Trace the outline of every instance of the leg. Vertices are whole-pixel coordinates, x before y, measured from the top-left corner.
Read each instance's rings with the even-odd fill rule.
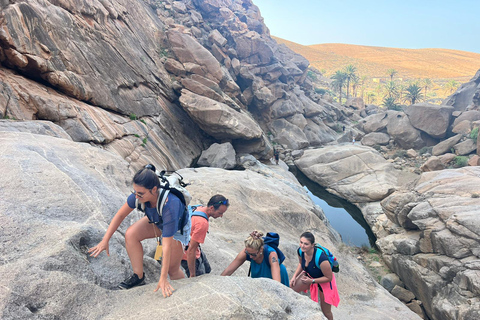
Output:
[[[322,311],[325,316],[328,320],[333,320],[333,315],[331,311],[331,305],[326,303],[325,301],[323,292],[319,290],[319,299]]]
[[[183,272],[180,268],[181,262],[183,255],[183,246],[181,242],[176,240],[173,240],[173,244],[171,252],[169,271],[169,275],[171,280],[175,280],[185,278],[185,276]]]
[[[154,225],[149,223],[147,217],[143,217],[135,223],[128,228],[125,234],[125,240],[127,252],[129,256],[133,271],[139,278],[143,278],[143,247],[141,243],[142,240],[155,237],[154,228],[156,228],[157,235],[160,236],[162,232]]]

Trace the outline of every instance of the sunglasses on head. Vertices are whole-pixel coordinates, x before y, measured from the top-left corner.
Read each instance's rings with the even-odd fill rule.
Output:
[[[214,205],[219,205],[217,204],[221,205],[224,205],[229,206],[229,200],[227,199],[225,200],[214,203]]]

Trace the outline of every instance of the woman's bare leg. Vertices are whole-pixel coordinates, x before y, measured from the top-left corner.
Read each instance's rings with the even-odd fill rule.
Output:
[[[161,236],[161,231],[154,225],[149,223],[146,216],[136,222],[128,228],[125,234],[125,240],[126,248],[132,267],[133,271],[139,278],[143,278],[143,247],[141,243],[142,240],[155,237],[155,231],[157,234],[157,236]],[[152,229],[156,227],[156,230]]]
[[[173,240],[173,246],[171,252],[170,264],[169,269],[169,275],[171,280],[175,280],[185,278],[184,272],[180,269],[181,261],[184,253],[183,248],[183,246],[181,242],[176,240]]]
[[[322,311],[325,316],[328,320],[333,320],[333,315],[331,311],[331,305],[326,303],[324,298],[324,294],[319,289],[319,299]]]

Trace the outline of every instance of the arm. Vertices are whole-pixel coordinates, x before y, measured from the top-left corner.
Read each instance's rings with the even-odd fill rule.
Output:
[[[290,284],[290,287],[293,287],[295,284],[296,279],[301,272],[303,272],[301,265],[301,258],[299,255],[298,260],[299,258],[299,262],[298,264],[295,272],[292,277]]]
[[[159,281],[155,290],[153,291],[155,292],[161,289],[164,297],[168,297],[172,294],[174,290],[168,281],[167,278],[169,270],[170,264],[173,241],[176,241],[171,237],[162,238],[163,254],[161,273]]]
[[[233,274],[246,260],[246,254],[243,249],[237,256],[226,269],[222,272],[221,276],[229,276]]]
[[[188,244],[187,257],[187,262],[190,275],[190,277],[195,277],[196,275],[196,252],[199,245],[199,243],[191,238],[189,245]]]
[[[280,265],[278,260],[278,256],[276,252],[274,251],[270,253],[268,258],[269,260],[270,267],[272,276],[272,279],[281,283],[281,278]]]
[[[329,261],[327,259],[320,264],[320,268],[324,276],[320,278],[315,278],[315,283],[324,283],[332,281],[333,276],[331,266]]]
[[[90,256],[97,257],[102,251],[106,250],[107,255],[109,256],[109,241],[110,239],[123,221],[133,210],[133,209],[129,207],[126,202],[118,211],[110,223],[108,228],[103,238],[100,243],[93,247],[88,250],[88,253],[91,253]]]

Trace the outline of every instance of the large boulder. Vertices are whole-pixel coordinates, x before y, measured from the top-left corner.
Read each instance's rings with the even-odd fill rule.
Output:
[[[234,149],[231,143],[222,143],[224,144],[213,143],[207,150],[203,151],[200,157],[196,163],[200,166],[213,167],[225,169],[233,169],[236,165],[236,154]]]
[[[454,146],[455,153],[458,155],[467,155],[477,150],[477,142],[472,139],[466,139],[466,140],[459,143],[455,145]]]
[[[274,141],[291,149],[301,149],[305,148],[309,145],[309,141],[304,132],[300,128],[284,119],[278,119],[273,121],[270,125],[270,131],[275,135]]]
[[[401,112],[393,111],[388,111],[387,114],[388,121],[387,126],[387,132],[401,148],[406,149],[418,149],[426,145],[421,136],[420,131],[413,127],[405,113]]]
[[[248,114],[243,111],[236,111],[225,104],[194,93],[188,90],[183,89],[180,98],[180,103],[185,110],[200,127],[204,131],[208,134],[218,139],[243,139],[248,140],[262,137],[262,131],[258,124]]]
[[[386,145],[388,144],[390,140],[390,136],[388,134],[380,132],[372,132],[367,134],[361,139],[362,146],[363,145],[371,147],[372,147],[376,145]]]
[[[456,135],[438,143],[438,144],[434,146],[432,150],[432,154],[435,156],[441,155],[445,153],[450,152],[453,147],[459,142],[462,137],[462,134],[458,134]]]
[[[365,109],[365,104],[362,98],[356,97],[354,98],[349,98],[345,104],[346,107],[350,107],[357,110],[361,110]]]
[[[370,115],[361,121],[363,125],[363,129],[366,133],[377,132],[384,130],[387,126],[389,120],[387,116],[387,113],[383,112],[379,113]]]
[[[398,174],[391,163],[387,162],[377,151],[369,147],[353,145],[346,145],[342,146],[331,146],[313,150],[305,150],[304,155],[294,163],[310,179],[321,185],[331,192],[336,194],[343,198],[355,203],[378,201],[386,197],[395,190],[398,176]]]
[[[405,111],[412,126],[428,134],[434,138],[444,138],[450,123],[450,119],[454,108],[450,106],[440,106],[427,103],[418,103],[407,107]]]
[[[285,172],[281,174],[261,165],[260,173],[252,171],[229,171],[213,168],[182,169],[179,173],[189,182],[194,204],[204,204],[212,194],[223,193],[230,201],[231,205],[224,218],[212,221],[207,241],[202,246],[212,264],[212,274],[193,279],[185,279],[171,282],[176,291],[171,298],[163,299],[160,293],[153,293],[160,272],[158,263],[152,259],[156,244],[154,239],[144,241],[144,262],[147,285],[127,291],[111,290],[131,272],[125,248],[124,234],[128,226],[144,215],[133,211],[110,239],[110,257],[103,253],[97,258],[88,257],[86,250],[100,241],[117,209],[121,207],[131,190],[131,177],[136,170],[119,156],[90,145],[48,136],[14,132],[0,132],[0,162],[2,169],[0,195],[3,200],[0,204],[2,262],[0,269],[3,278],[0,293],[0,312],[5,319],[34,319],[45,318],[68,319],[130,318],[147,319],[160,315],[167,320],[188,317],[203,319],[221,318],[270,319],[321,319],[321,311],[318,304],[282,285],[268,279],[251,279],[247,277],[248,265],[244,265],[230,278],[218,276],[244,246],[243,241],[252,230],[275,231],[281,234],[281,247],[287,257],[285,263],[291,276],[298,263],[296,256],[299,234],[305,230],[312,230],[317,236],[318,240],[333,250],[346,271],[337,281],[342,301],[340,308],[332,310],[336,318],[345,319],[354,314],[357,319],[382,320],[389,317],[392,309],[403,319],[419,319],[411,311],[379,286],[360,263],[346,251],[340,249],[336,233],[325,225],[323,212],[311,201],[304,189]],[[225,303],[210,304],[204,299],[205,294]],[[151,303],[160,298],[160,303]]]
[[[480,106],[480,69],[475,75],[469,82],[462,84],[460,88],[443,102],[444,105],[449,105],[454,107],[456,111],[477,110]]]

